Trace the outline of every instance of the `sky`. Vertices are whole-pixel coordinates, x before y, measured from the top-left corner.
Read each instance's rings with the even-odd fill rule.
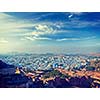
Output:
[[[60,53],[58,54],[67,53],[83,53],[99,53],[100,47],[100,13],[98,12],[1,12],[0,15],[0,54],[7,53],[15,52],[22,53]]]

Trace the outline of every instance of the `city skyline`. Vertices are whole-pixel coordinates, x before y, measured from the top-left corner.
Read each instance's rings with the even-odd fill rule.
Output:
[[[73,12],[9,12],[3,13],[4,12],[0,13],[0,54],[12,52],[17,52],[22,53],[26,52],[31,53],[49,53],[47,52],[54,53],[99,53],[100,45],[100,33],[99,35],[100,27],[100,13],[98,12]]]

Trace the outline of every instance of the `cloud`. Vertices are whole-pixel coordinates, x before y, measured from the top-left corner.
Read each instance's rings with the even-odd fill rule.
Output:
[[[28,20],[29,19],[25,20],[23,18],[23,20],[16,18],[10,15],[8,15],[4,13],[0,13],[0,33],[3,35],[7,33],[10,34],[19,33],[25,35],[22,33],[26,33],[24,34],[31,32],[32,32],[33,35],[46,34],[54,34],[65,31],[68,32],[69,31],[68,28],[82,28],[86,27],[93,26],[100,24],[100,20],[99,22],[95,22],[81,21],[79,19],[75,19],[70,17],[72,17],[74,13],[75,14],[76,14],[75,12],[73,13],[72,12],[69,16],[69,18],[71,18],[71,22],[70,20],[70,22],[67,21],[67,22],[43,22],[44,21],[40,22],[31,22],[30,19]],[[46,16],[48,15],[47,13]],[[46,15],[41,15],[44,16]],[[78,12],[77,15],[78,14],[79,14]],[[65,27],[65,30],[64,29]]]
[[[29,40],[34,41],[35,39],[31,37],[25,37],[25,39]]]
[[[76,31],[72,28],[82,29],[81,28],[93,27],[92,28],[96,26],[98,26],[99,28],[100,24],[100,20],[96,21],[84,21],[77,18],[71,18],[71,20],[70,21],[62,22],[61,21],[62,25],[61,23],[61,28],[65,28],[65,30],[68,29],[66,30],[70,30],[70,29],[74,31]]]
[[[33,36],[35,37],[25,37],[24,39],[20,39],[23,40],[25,39],[33,41],[36,40],[53,40],[51,38],[41,37],[37,37]]]
[[[56,41],[72,41],[81,40],[78,38],[65,38],[61,39],[56,39]]]
[[[56,41],[73,41],[84,40],[88,40],[95,39],[97,37],[95,36],[91,36],[91,37],[79,38],[68,38],[56,39]]]
[[[30,40],[49,40],[53,39],[54,34],[55,35],[58,35],[62,33],[63,35],[68,36],[71,34],[74,34],[72,39],[66,38],[66,37],[62,39],[62,38],[57,39],[57,41],[74,40],[80,40],[73,37],[77,34],[79,34],[78,31],[74,30],[74,28],[78,28],[78,29],[87,27],[91,27],[92,25],[92,27],[100,24],[100,21],[94,22],[83,21],[78,18],[73,18],[74,14],[79,15],[83,14],[79,12],[72,12],[68,17],[72,19],[69,21],[64,21],[66,22],[60,21],[55,21],[55,23],[51,21],[47,21],[45,22],[44,20],[37,22],[39,21],[35,22],[31,22],[31,20],[29,19],[24,20],[23,18],[23,20],[19,18],[13,17],[15,16],[8,15],[4,13],[0,13],[0,35],[1,37],[5,36],[8,37],[13,36],[17,37],[17,36],[21,38],[28,37],[27,39]],[[46,35],[47,37],[45,38],[46,37],[41,37],[41,35]],[[44,15],[46,14],[42,15],[43,18],[43,16],[47,16],[50,14],[48,14]],[[49,36],[51,35],[50,39],[49,37],[48,39],[48,34]],[[51,14],[53,13],[49,13]]]
[[[51,40],[60,42],[63,41],[80,41],[78,40],[84,41],[94,39],[96,38],[96,36],[92,36],[83,38],[77,38],[79,37],[75,38],[74,37],[72,38],[63,38],[59,39],[61,38],[57,39],[56,39],[45,37],[36,36],[30,37],[26,36],[28,37],[24,37],[24,38],[20,40],[25,40],[25,39],[33,41],[38,40],[46,40],[53,41]]]
[[[39,24],[34,24],[34,28],[36,28],[30,33],[34,36],[46,35],[50,35],[51,34],[52,35],[60,33],[64,33],[64,32],[68,33],[69,32],[73,32],[70,30],[65,29],[67,30],[65,30],[61,29],[62,25],[61,27],[59,23],[55,24],[57,23],[37,23]]]
[[[37,33],[35,34],[39,33],[37,34],[46,34],[44,33],[49,34],[51,33],[55,30],[53,28],[45,24],[39,24],[34,26],[36,30]]]
[[[12,18],[10,16],[3,13],[0,13],[0,19],[1,21],[6,19],[7,18]]]
[[[34,12],[36,15],[34,17],[34,13],[31,19],[31,21],[37,21],[37,22],[42,20],[43,19],[49,17],[47,16],[52,16],[54,14],[52,13],[44,13],[38,14],[40,13],[37,14]]]
[[[34,25],[34,27],[35,29],[31,32],[29,34],[34,36],[38,36],[46,34],[53,34],[54,33],[54,29],[51,27],[45,24],[45,25],[41,23],[42,24],[38,24]]]
[[[78,21],[72,21],[72,27],[79,28],[92,27],[93,27],[100,24],[99,22],[94,22],[90,21],[92,22],[84,21],[80,21],[76,20]]]
[[[42,37],[38,37],[34,39],[43,40],[53,40],[50,38]]]
[[[0,13],[0,34],[1,36],[4,35],[2,36],[16,33],[21,33],[21,34],[25,32],[26,32],[30,31],[25,28],[26,27],[32,27],[33,24],[28,22],[29,21],[21,20],[12,16],[8,15],[4,13]]]
[[[36,29],[40,31],[44,31],[49,28],[45,25],[38,25],[34,27],[36,28]]]
[[[4,44],[9,42],[3,38],[1,38],[0,41],[0,43],[4,43]]]
[[[38,36],[44,34],[55,34],[59,32],[57,29],[61,27],[61,25],[59,24],[56,25],[55,23],[51,22],[31,22],[31,20],[29,19],[22,20],[13,16],[9,15],[5,13],[0,13],[0,36],[8,36],[6,37],[13,36],[29,36],[33,35],[34,36]],[[46,16],[48,15],[47,13]],[[41,15],[44,16],[46,15]],[[61,30],[59,31],[61,32]]]
[[[73,16],[73,15],[72,14],[67,17],[70,18]]]

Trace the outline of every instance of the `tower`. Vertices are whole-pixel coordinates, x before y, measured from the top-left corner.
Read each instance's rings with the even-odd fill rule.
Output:
[[[18,67],[17,67],[15,71],[15,74],[20,74],[20,71]]]

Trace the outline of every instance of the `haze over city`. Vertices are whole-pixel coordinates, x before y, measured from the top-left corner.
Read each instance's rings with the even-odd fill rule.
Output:
[[[26,53],[24,52],[33,53],[99,53],[100,45],[100,32],[99,34],[100,28],[100,13],[88,12],[90,13],[84,12],[42,12],[44,13],[40,12],[13,12],[3,13],[4,12],[0,13],[0,54],[2,54],[11,52]]]

